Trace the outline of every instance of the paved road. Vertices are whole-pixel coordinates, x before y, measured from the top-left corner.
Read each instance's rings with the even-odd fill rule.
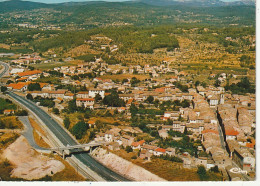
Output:
[[[62,143],[65,147],[67,144],[72,145],[77,145],[77,144],[71,136],[54,120],[44,111],[40,108],[33,102],[15,94],[12,92],[8,92],[9,95],[14,99],[19,102],[23,105],[28,108],[38,116],[43,122],[54,134]],[[108,181],[130,181],[130,180],[114,172],[101,164],[88,154],[86,153],[81,153],[77,154],[72,155],[77,158],[77,159],[88,167],[93,171],[95,172],[104,179]]]
[[[46,151],[47,153],[51,151],[45,148],[43,148],[37,145],[34,139],[33,134],[33,129],[30,122],[28,118],[28,116],[19,116],[18,119],[23,123],[25,127],[25,131],[22,134],[27,140],[32,147],[37,150]]]
[[[0,79],[9,69],[9,67],[6,63],[0,62],[0,65],[4,66],[4,70],[0,73]]]

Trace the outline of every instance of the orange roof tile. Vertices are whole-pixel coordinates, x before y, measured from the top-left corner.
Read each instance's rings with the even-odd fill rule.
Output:
[[[231,136],[236,136],[240,133],[234,130],[226,130],[225,133],[226,135]]]
[[[25,82],[19,82],[17,83],[12,83],[7,86],[7,87],[11,87],[13,89],[19,90],[23,88],[25,86],[29,84]]]
[[[165,153],[166,151],[167,150],[162,148],[158,148],[156,149],[155,150],[155,151]]]
[[[29,71],[17,73],[18,75],[18,76],[22,77],[23,76],[27,76],[37,74],[39,74],[43,72],[39,70],[32,70],[34,71]]]

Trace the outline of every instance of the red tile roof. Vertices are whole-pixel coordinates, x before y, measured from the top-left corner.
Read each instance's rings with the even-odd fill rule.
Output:
[[[13,89],[19,90],[23,88],[25,86],[29,84],[25,82],[19,82],[17,83],[12,83],[7,86],[7,87],[11,87]]]
[[[240,133],[234,130],[226,130],[225,133],[227,136],[236,136]]]
[[[167,150],[162,148],[158,148],[156,149],[155,150],[155,151],[165,153],[166,151]]]
[[[28,76],[36,74],[39,74],[43,72],[39,70],[32,70],[34,71],[29,71],[17,73],[19,75],[17,76],[23,77],[24,76]]]
[[[143,144],[144,142],[145,144],[145,140],[142,140],[138,142],[133,142],[131,145],[135,147],[138,147],[139,145],[142,146]]]

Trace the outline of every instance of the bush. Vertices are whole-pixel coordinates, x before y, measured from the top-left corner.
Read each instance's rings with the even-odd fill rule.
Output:
[[[68,117],[66,117],[63,122],[66,129],[67,128],[68,129],[70,125],[70,121]]]
[[[200,180],[206,180],[207,178],[207,173],[205,167],[203,165],[199,165],[201,166],[198,166],[198,168],[197,172],[200,178]]]
[[[126,146],[125,150],[126,150],[127,153],[132,152],[133,152],[133,150],[131,146]]]
[[[217,173],[219,172],[218,166],[217,165],[211,168],[210,167],[210,171]]]
[[[29,92],[26,96],[27,99],[32,100],[33,100],[33,97]]]
[[[28,116],[28,112],[25,110],[20,110],[14,113],[16,114],[14,115],[19,116]]]
[[[59,109],[57,108],[53,108],[53,110],[52,110],[54,114],[59,115],[60,113],[59,114]]]

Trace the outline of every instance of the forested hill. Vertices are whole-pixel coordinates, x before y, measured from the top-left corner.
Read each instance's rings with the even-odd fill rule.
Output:
[[[44,8],[53,7],[53,5],[42,3],[26,1],[16,0],[9,0],[11,1],[6,1],[0,2],[0,13],[10,12],[14,11],[31,10],[35,9]]]
[[[0,25],[2,28],[23,23],[27,23],[38,26],[56,25],[64,29],[69,25],[72,26],[68,29],[87,29],[101,26],[136,25],[146,25],[177,24],[196,24],[227,25],[251,26],[255,25],[255,6],[248,6],[244,5],[240,6],[229,6],[209,7],[189,6],[188,3],[184,5],[157,6],[138,1],[124,2],[95,2],[73,3],[49,4],[31,2],[27,1],[12,0],[8,1],[0,2]]]

